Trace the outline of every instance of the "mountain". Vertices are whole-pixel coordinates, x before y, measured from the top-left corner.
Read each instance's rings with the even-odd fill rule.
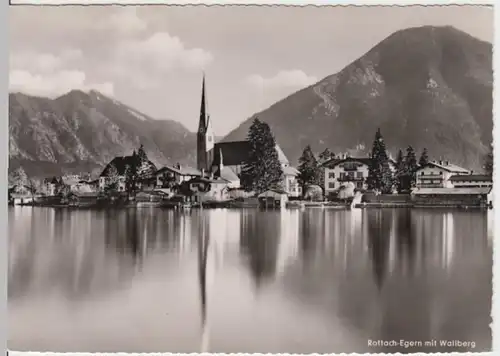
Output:
[[[303,148],[309,143],[317,153],[328,147],[336,153],[357,150],[364,154],[370,151],[376,129],[380,127],[388,148],[395,157],[398,149],[412,145],[419,153],[426,146],[432,159],[442,158],[478,171],[492,139],[492,94],[493,90],[492,45],[477,39],[452,27],[434,27],[426,26],[398,31],[378,44],[363,56],[338,73],[327,77],[315,84],[297,92],[255,115],[270,125],[279,144],[292,162],[296,162]],[[244,140],[253,116],[226,136],[223,141]]]
[[[28,175],[39,176],[58,175],[64,173],[98,171],[116,156],[128,155],[142,143],[150,159],[157,165],[180,163],[193,165],[195,152],[196,136],[179,123],[172,120],[155,120],[144,114],[96,91],[85,92],[74,90],[55,99],[29,96],[21,93],[9,94],[9,172],[22,166]]]

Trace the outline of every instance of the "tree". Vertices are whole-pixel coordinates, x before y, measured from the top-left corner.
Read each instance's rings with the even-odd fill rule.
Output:
[[[108,172],[106,181],[106,185],[104,189],[105,193],[109,193],[118,191],[119,175],[116,167],[112,164],[109,169]]]
[[[429,159],[427,150],[428,149],[424,148],[420,157],[418,164],[419,166],[423,166],[429,163]]]
[[[299,159],[299,165],[298,169],[299,171],[298,180],[302,187],[303,196],[306,192],[306,188],[308,185],[319,184],[319,174],[318,163],[309,144],[304,149],[302,155]]]
[[[146,152],[145,152],[143,144],[141,144],[137,152],[137,156],[139,161],[139,165],[143,164],[142,163],[147,161],[148,159]],[[134,152],[135,154],[135,151]]]
[[[396,163],[395,181],[394,184],[396,188],[398,193],[402,193],[404,189],[404,179],[405,165],[405,161],[402,150],[400,149],[397,156]]]
[[[319,154],[318,159],[318,183],[321,188],[322,188],[324,194],[325,190],[325,168],[322,164],[330,160],[335,158],[335,154],[332,152],[327,148],[324,151]]]
[[[10,179],[13,184],[17,187],[22,188],[26,186],[28,182],[28,178],[23,168],[21,167],[20,167],[13,172],[12,173]]]
[[[137,172],[137,166],[135,161],[131,161],[133,162],[129,165],[126,165],[125,170],[125,188],[129,196],[134,194],[136,192],[137,188],[138,175]]]
[[[35,194],[36,194],[40,187],[40,183],[36,180],[34,179],[27,179],[26,185],[25,186],[27,190],[30,194],[33,199]]]
[[[278,186],[282,180],[283,172],[276,148],[276,143],[274,137],[268,124],[255,118],[252,123],[247,138],[250,147],[250,151],[247,160],[242,167],[241,180],[243,188],[248,192],[252,191],[258,194],[270,188]]]
[[[392,193],[393,180],[385,145],[380,129],[378,129],[375,136],[373,144],[367,182],[368,188],[374,190],[378,190],[385,194]]]
[[[404,191],[409,191],[416,186],[416,172],[418,168],[415,151],[412,146],[408,146],[406,152],[403,176],[403,187],[402,187]]]
[[[493,174],[493,170],[494,160],[493,153],[493,149],[492,145],[490,145],[490,149],[486,156],[485,156],[483,168],[486,174],[491,175]]]

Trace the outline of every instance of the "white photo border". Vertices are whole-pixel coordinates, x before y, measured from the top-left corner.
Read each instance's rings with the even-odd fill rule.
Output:
[[[496,10],[495,1],[491,0],[440,0],[400,1],[380,0],[347,1],[337,0],[297,0],[269,1],[261,0],[194,0],[184,1],[178,0],[7,0],[1,0],[0,5],[0,46],[4,53],[0,57],[0,67],[4,68],[5,75],[1,78],[6,94],[0,99],[0,108],[4,114],[3,129],[1,133],[4,137],[0,146],[5,153],[0,158],[0,169],[4,171],[2,178],[4,188],[8,186],[8,152],[9,148],[8,103],[9,82],[8,77],[9,70],[8,57],[9,51],[8,16],[9,6],[34,5],[265,5],[306,6],[310,5],[325,6],[376,6],[441,5],[487,5],[494,6],[494,25],[495,33],[493,45],[493,75],[494,79],[493,94],[493,146],[494,154],[493,193],[494,197],[500,196],[500,186],[495,182],[500,182],[500,172],[497,168],[500,160],[500,145],[495,144],[500,138],[500,128],[495,124],[496,112],[500,112],[500,104],[496,97],[497,69],[500,69],[499,58],[496,54],[495,49],[499,42],[496,25],[500,23],[500,16]],[[7,324],[8,316],[7,307],[8,215],[7,204],[3,204],[0,213],[0,225],[5,226],[6,238],[0,239],[0,283],[3,287],[1,296],[5,301],[2,305],[0,312],[0,340],[2,349],[7,350],[7,341],[8,329]],[[496,321],[500,313],[495,291],[498,285],[499,271],[498,252],[494,242],[493,251],[493,273],[492,318],[492,352],[484,353],[469,353],[474,355],[485,354],[491,354],[500,349],[500,340]],[[9,350],[4,353],[11,356],[68,355],[90,356],[95,355],[103,356],[107,355],[122,356],[145,355],[146,353],[86,353],[26,352],[13,351]],[[7,202],[7,189],[0,189],[0,200]],[[500,221],[500,209],[493,210],[495,220]],[[462,355],[465,353],[433,353],[433,355]],[[147,353],[149,355],[179,355],[174,353]],[[500,225],[495,223],[494,228],[495,237]],[[344,354],[339,355],[359,355],[355,353]],[[193,352],[191,355],[201,355]],[[236,355],[241,356],[246,354],[241,353]],[[270,354],[254,354],[258,355],[272,355]],[[389,355],[403,355],[398,353]]]

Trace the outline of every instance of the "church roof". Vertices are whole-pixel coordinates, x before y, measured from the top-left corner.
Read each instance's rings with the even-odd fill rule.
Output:
[[[237,174],[229,167],[223,166],[222,171],[217,173],[221,178],[231,182],[238,181],[239,181],[239,178]]]
[[[215,156],[213,164],[218,166],[220,162],[220,156],[219,152],[222,152],[224,166],[231,166],[242,165],[248,158],[250,150],[250,145],[249,141],[243,141],[223,142],[215,144]],[[280,163],[285,164],[289,164],[288,160],[281,148],[277,144],[276,147]]]

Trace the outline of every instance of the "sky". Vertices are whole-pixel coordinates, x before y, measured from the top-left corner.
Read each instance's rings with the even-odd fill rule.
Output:
[[[493,10],[487,7],[475,6],[339,6],[317,7],[243,6],[110,6],[34,6],[19,5],[10,7],[9,21],[10,53],[10,91],[54,98],[73,89],[87,90],[95,89],[157,119],[174,119],[193,131],[197,128],[200,107],[202,74],[206,75],[208,108],[216,135],[223,136],[254,114],[293,93],[339,71],[392,33],[405,28],[427,25],[451,25],[485,41],[493,42]]]

